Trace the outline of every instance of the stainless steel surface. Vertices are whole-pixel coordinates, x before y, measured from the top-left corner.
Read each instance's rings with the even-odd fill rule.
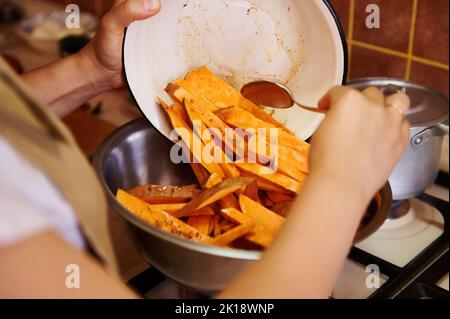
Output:
[[[433,90],[407,81],[394,79],[382,78],[365,78],[355,80],[350,82],[349,86],[362,90],[368,87],[373,86],[380,88],[386,96],[400,90],[404,90],[411,100],[411,109],[405,116],[411,124],[410,135],[410,142],[402,158],[397,165],[389,180],[392,188],[393,196],[393,200],[402,200],[414,197],[422,193],[430,186],[434,183],[439,171],[443,140],[443,136],[448,135],[448,121],[449,117],[448,100],[445,96],[438,92]]]
[[[391,209],[390,215],[390,219],[397,219],[402,217],[409,213],[411,209],[411,205],[410,200],[404,200],[402,201],[394,202]]]
[[[258,105],[275,108],[282,109],[290,108],[295,105],[305,110],[317,113],[326,114],[328,110],[311,107],[300,104],[299,102],[295,100],[292,93],[288,87],[280,83],[266,80],[262,80],[260,81],[256,81],[245,84],[241,89],[241,94],[248,99]]]
[[[213,293],[222,290],[239,271],[250,262],[257,260],[262,256],[260,252],[221,248],[197,243],[185,240],[154,227],[136,217],[118,203],[114,196],[118,188],[128,189],[138,185],[150,183],[156,184],[177,185],[193,184],[195,179],[188,164],[172,164],[169,156],[172,143],[164,137],[145,120],[135,120],[113,132],[101,145],[94,157],[93,164],[105,188],[109,204],[112,209],[126,220],[145,258],[161,272],[174,281],[188,288],[205,293]],[[391,206],[391,193],[389,185],[385,186],[377,197],[373,204],[365,224],[357,233],[354,241],[359,241],[369,236],[381,226],[387,217]]]
[[[428,128],[412,137],[411,140],[411,145],[414,147],[418,147],[424,143],[430,138],[435,137],[442,137],[449,134],[449,125],[448,121],[445,122],[432,127]]]

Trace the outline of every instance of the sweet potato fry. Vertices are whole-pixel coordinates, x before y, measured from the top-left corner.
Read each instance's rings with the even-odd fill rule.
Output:
[[[214,173],[215,174],[211,174],[202,185],[203,189],[209,189],[215,186],[223,181],[221,177],[218,175]]]
[[[234,196],[233,194],[230,194],[221,199],[220,200],[220,206],[223,208],[234,208],[239,209],[239,204],[237,200]],[[207,180],[203,186],[204,189],[209,189],[213,187],[222,182],[222,179],[216,174],[212,174]]]
[[[237,209],[233,208],[229,208],[225,209],[221,209],[221,215],[228,220],[236,224],[254,224],[253,220],[248,216]]]
[[[220,225],[220,215],[218,214],[217,213],[214,217],[213,235],[213,237],[217,237],[221,235],[222,233],[222,231]]]
[[[204,96],[193,87],[191,83],[185,80],[180,79],[172,82],[166,87],[165,91],[171,96],[173,100],[177,101],[182,104],[183,104],[186,99],[189,99],[198,101],[201,103],[211,111],[216,111],[217,107],[212,103]]]
[[[157,210],[166,212],[170,214],[172,214],[176,212],[185,206],[185,203],[181,203],[179,204],[149,204],[151,209],[153,210]]]
[[[252,231],[253,227],[251,224],[244,224],[237,226],[219,236],[212,239],[211,244],[219,246],[226,246],[235,240],[247,234]]]
[[[245,163],[236,163],[237,167],[242,170],[256,175],[264,179],[282,187],[285,189],[295,193],[299,193],[302,187],[304,182],[299,182],[285,175],[278,172],[274,172],[270,174],[266,174],[263,172],[267,169],[259,164]]]
[[[269,192],[266,192],[269,199],[275,203],[285,202],[286,201],[290,201],[294,200],[294,196],[292,196],[285,194],[277,192],[267,191]]]
[[[262,120],[258,118],[254,114],[243,109],[239,107],[231,107],[216,111],[215,114],[220,118],[226,123],[234,127],[238,127],[243,129],[247,129],[251,128],[254,129],[263,128],[267,130],[267,133],[269,133],[271,128],[276,130],[277,126]],[[309,155],[310,146],[309,144],[282,130],[279,130],[278,132],[280,143],[281,144],[291,148],[305,155]]]
[[[248,177],[256,179],[258,187],[259,190],[268,191],[278,192],[290,195],[294,195],[295,193],[284,188],[271,182],[256,175],[252,173],[242,170],[241,171],[241,176]]]
[[[186,76],[186,80],[191,84],[194,89],[213,103],[218,109],[234,106],[239,106],[253,114],[262,120],[272,124],[288,132],[291,132],[285,127],[274,119],[268,114],[264,112],[261,108],[245,98],[237,91],[205,67],[194,70]]]
[[[186,111],[184,107],[181,103],[176,100],[173,103],[172,107],[177,114],[187,123],[190,123],[190,120]]]
[[[253,221],[255,225],[252,231],[245,238],[250,241],[260,245],[264,247],[268,247],[272,242],[274,238],[279,231],[285,219],[271,211],[244,195],[241,195],[239,200],[243,213],[250,217]]]
[[[208,130],[206,126],[202,121],[201,116],[192,108],[193,101],[187,98],[185,101],[186,112],[189,118],[191,123],[200,123],[200,127],[195,127],[194,132],[202,141],[206,145],[214,145],[214,148],[211,149],[211,155],[216,161],[222,169],[224,173],[227,178],[240,176],[239,171],[231,162],[228,158],[224,151],[220,146],[216,144],[212,135]]]
[[[231,222],[230,221],[226,219],[222,219],[219,224],[222,232],[223,233],[227,232],[236,227],[236,224]]]
[[[287,201],[283,202],[280,202],[274,205],[270,208],[272,211],[285,218],[287,217],[290,209],[292,205],[292,201]]]
[[[248,184],[252,182],[251,178],[240,177],[236,178],[228,179],[213,187],[202,192],[197,196],[190,202],[174,215],[177,217],[180,216],[187,216],[193,212],[197,210],[210,205],[240,189],[242,189]]]
[[[233,241],[243,236],[252,231],[254,227],[254,223],[252,219],[244,214],[238,210],[233,208],[227,209],[221,209],[221,214],[227,219],[239,225],[227,230],[222,227],[223,234],[213,239],[212,243],[216,245],[223,246],[227,245]]]
[[[143,220],[152,225],[171,233],[190,240],[207,243],[210,242],[211,238],[202,234],[195,229],[169,214],[165,212],[156,210],[152,210],[148,204],[136,197],[122,190],[118,190],[116,198],[120,203],[132,213]]]
[[[209,235],[211,232],[213,228],[214,218],[214,216],[193,216],[189,218],[187,222],[190,226],[198,230],[201,234],[205,235]]]
[[[208,163],[205,162],[201,153],[204,146],[201,140],[194,134],[192,130],[174,110],[160,99],[160,103],[163,108],[170,119],[173,127],[175,129],[197,161],[199,161],[206,170],[211,173],[216,173],[223,178],[225,176],[222,170],[218,164],[214,162]],[[196,154],[196,152],[200,152],[200,154]],[[194,147],[197,145],[199,147]]]
[[[209,175],[208,171],[199,163],[190,163],[190,165],[199,184],[199,185],[203,185],[206,180],[208,179]]]
[[[144,201],[149,204],[170,204],[185,203],[189,201],[199,194],[200,190],[190,187],[167,186],[151,185],[142,185],[128,190],[128,193]]]
[[[225,144],[229,148],[236,154],[245,154],[245,141],[239,136],[235,134],[226,133],[230,128],[218,117],[200,102],[196,100],[192,100],[185,105],[189,114],[195,114],[195,117],[199,119],[208,127],[217,131],[221,134],[218,136]]]
[[[252,183],[248,184],[245,188],[243,194],[255,201],[260,202],[261,202],[261,199],[259,198],[258,191],[258,186],[256,178]]]

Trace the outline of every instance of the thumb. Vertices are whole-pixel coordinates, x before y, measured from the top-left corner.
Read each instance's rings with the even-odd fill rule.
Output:
[[[158,13],[160,9],[160,0],[127,0],[123,1],[119,1],[116,6],[111,9],[104,17],[104,22],[107,24],[108,30],[122,32],[124,28],[128,27],[132,22],[139,20],[143,20],[148,18]]]

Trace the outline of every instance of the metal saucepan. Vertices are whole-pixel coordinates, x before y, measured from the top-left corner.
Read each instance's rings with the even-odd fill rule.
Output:
[[[407,81],[394,79],[382,78],[365,78],[352,81],[348,84],[357,89],[362,90],[371,86],[378,87],[387,95],[391,94],[403,89],[411,100],[411,108],[406,116],[411,125],[410,134],[410,142],[402,158],[396,167],[389,180],[392,188],[393,196],[393,200],[402,200],[414,197],[422,193],[435,182],[439,169],[443,140],[443,136],[448,135],[449,129],[448,125],[449,115],[449,102],[447,97],[436,91]]]
[[[146,260],[169,278],[188,288],[208,294],[223,290],[226,286],[247,263],[260,259],[262,253],[254,251],[228,249],[191,242],[165,232],[144,222],[133,215],[116,201],[114,196],[118,188],[127,189],[143,184],[183,185],[195,183],[195,178],[192,173],[189,165],[173,164],[170,159],[170,150],[173,144],[159,133],[146,120],[136,120],[120,128],[111,134],[103,143],[95,154],[93,162],[96,170],[105,188],[110,207],[118,214],[126,220]],[[388,216],[392,200],[390,186],[386,185],[377,195],[371,205],[355,238],[356,242],[361,240],[372,234],[381,226]]]

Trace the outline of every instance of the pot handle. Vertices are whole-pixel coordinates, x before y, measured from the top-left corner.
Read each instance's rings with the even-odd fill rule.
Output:
[[[411,141],[411,145],[414,147],[418,147],[428,140],[431,137],[437,137],[444,136],[449,134],[449,120],[432,127],[428,128],[412,137]]]

